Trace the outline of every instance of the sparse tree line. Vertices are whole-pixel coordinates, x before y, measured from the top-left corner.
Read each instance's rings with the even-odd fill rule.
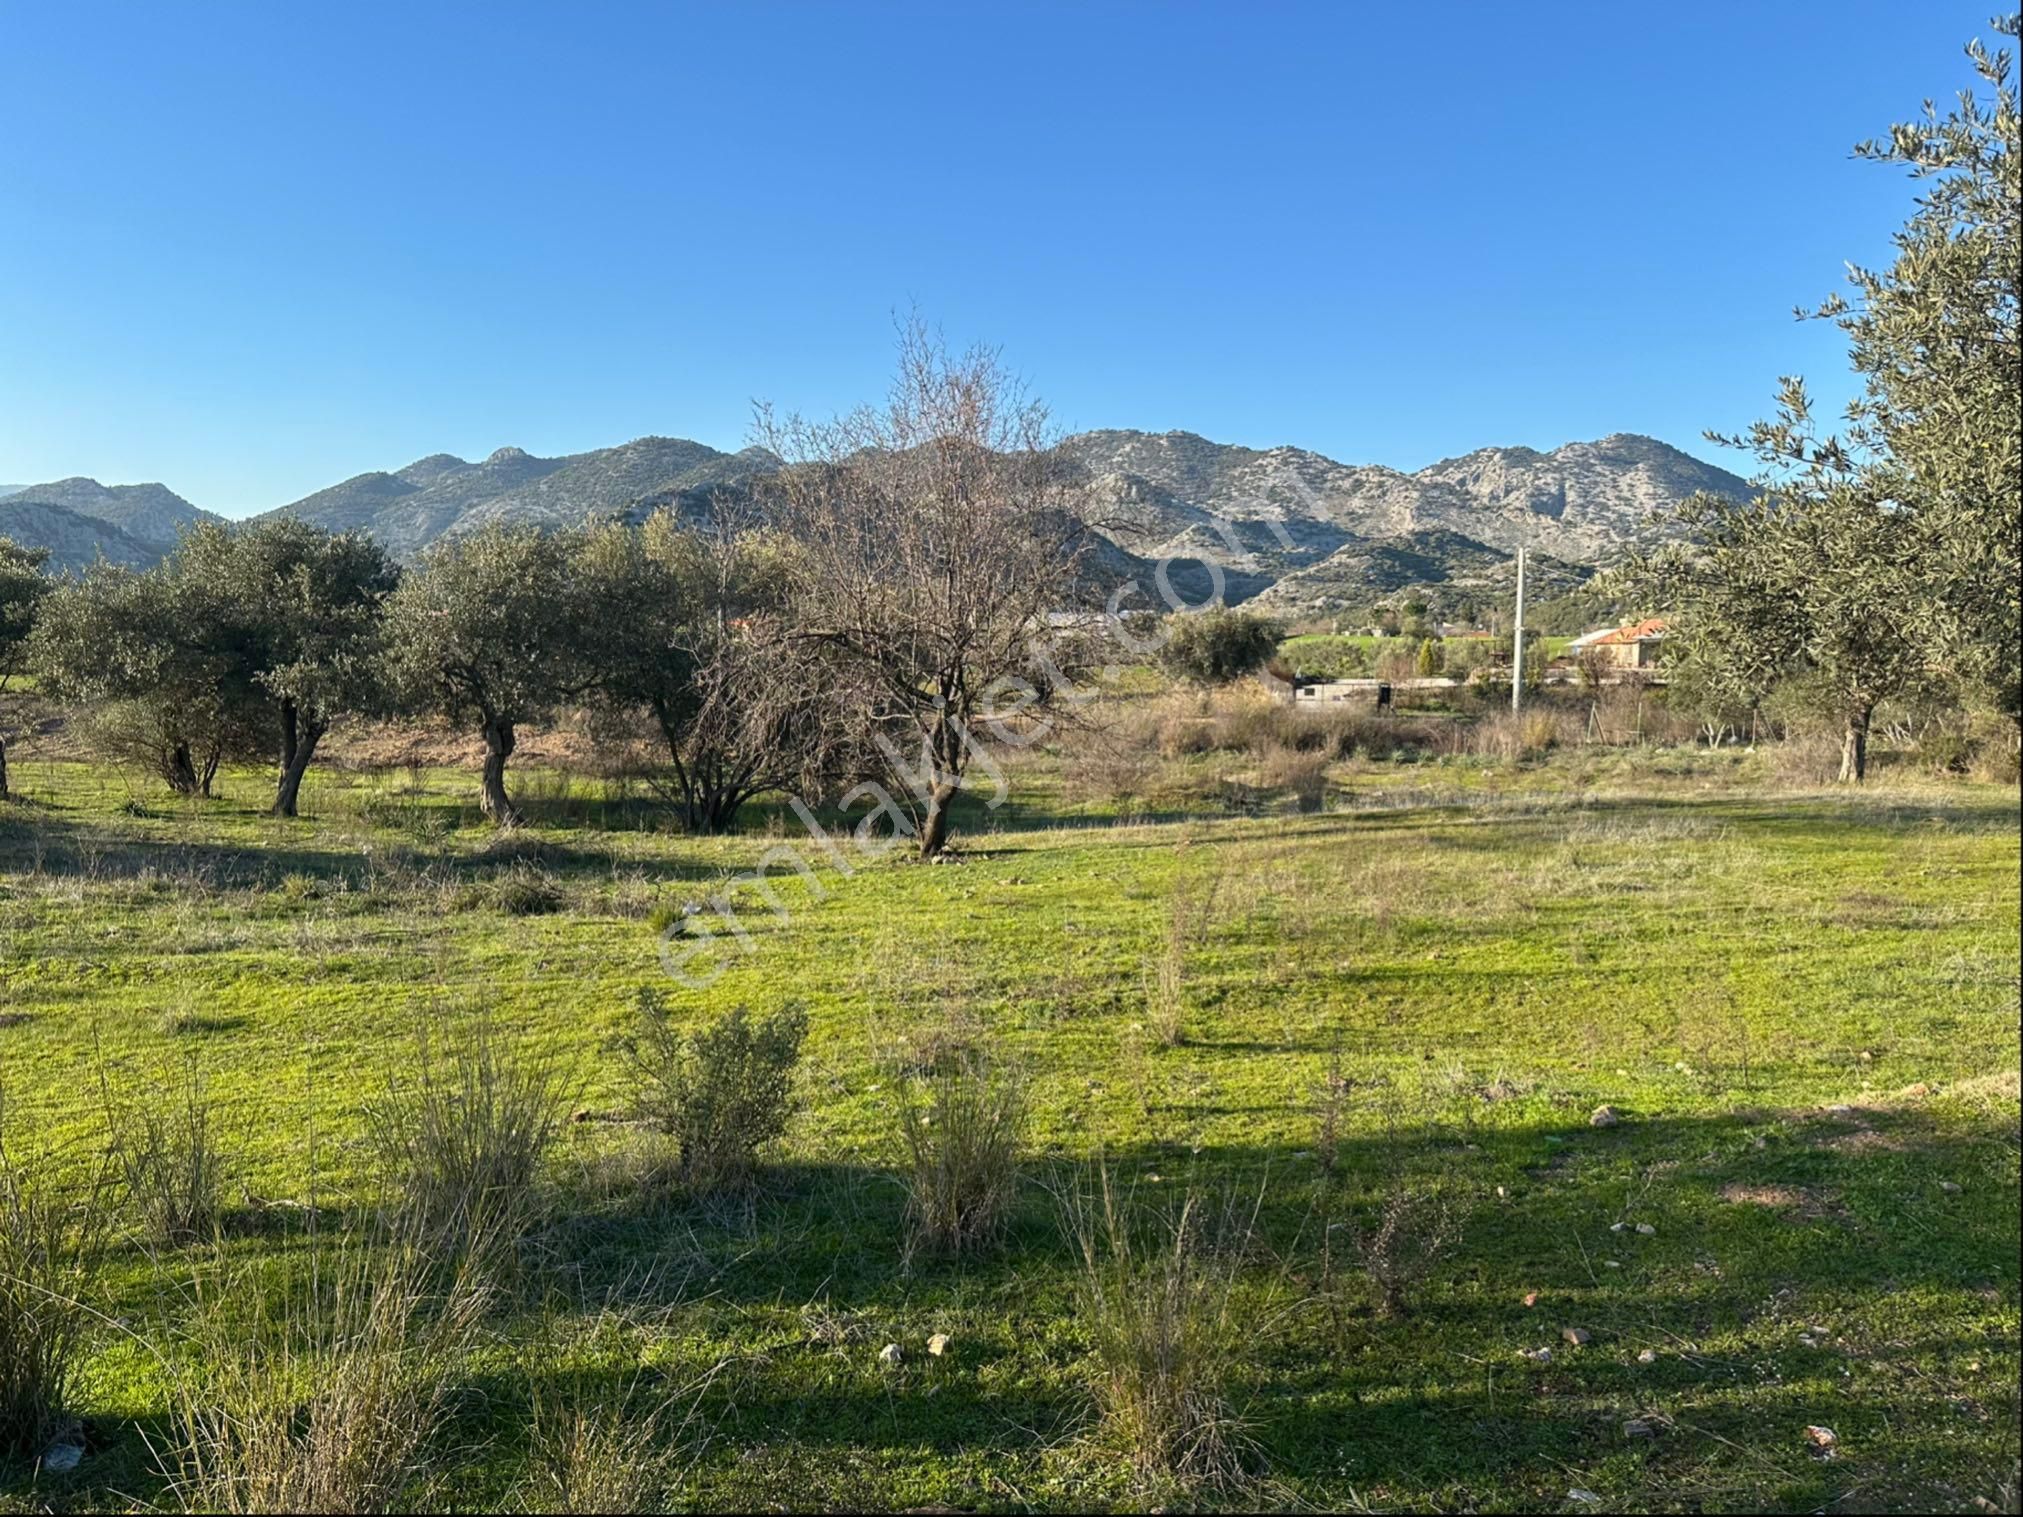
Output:
[[[873,796],[934,855],[947,844],[949,813],[983,732],[1000,735],[1072,688],[1082,640],[1047,636],[1047,616],[1076,598],[1084,530],[1045,432],[1045,415],[983,350],[953,357],[916,324],[902,333],[900,373],[888,405],[825,423],[761,417],[765,440],[790,463],[755,499],[695,521],[664,509],[639,524],[610,522],[551,532],[493,524],[439,545],[405,573],[372,540],[287,519],[192,529],[160,565],[142,572],[101,565],[76,580],[48,581],[35,554],[0,542],[0,674],[30,671],[46,696],[84,708],[107,749],[146,764],[180,795],[207,796],[221,764],[275,757],[275,814],[296,815],[303,776],[331,725],[344,715],[437,717],[482,739],[479,804],[501,826],[523,820],[506,781],[521,730],[566,705],[586,709],[607,732],[646,722],[665,752],[664,788],[687,827],[721,832],[755,794],[788,789],[854,801]]]

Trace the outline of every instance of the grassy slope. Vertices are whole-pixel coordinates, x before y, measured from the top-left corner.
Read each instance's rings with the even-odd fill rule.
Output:
[[[687,1500],[716,1505],[1071,1505],[1132,1499],[1121,1465],[1093,1449],[1070,1264],[1041,1189],[1002,1258],[901,1272],[888,1100],[873,1038],[960,1006],[1000,1033],[1035,1069],[1039,1149],[1061,1161],[1105,1153],[1145,1196],[1263,1197],[1249,1285],[1260,1324],[1241,1399],[1282,1500],[1398,1507],[1557,1509],[1578,1486],[1619,1507],[1952,1507],[2014,1489],[2018,1436],[2018,819],[2014,792],[1961,787],[1852,795],[1769,793],[1716,759],[1676,770],[1345,770],[1349,809],[1311,817],[1202,817],[1136,826],[1052,806],[1044,783],[970,832],[967,863],[933,870],[892,862],[780,886],[790,921],[749,912],[753,946],[709,993],[676,996],[682,1015],[801,999],[814,1016],[808,1107],[768,1198],[743,1218],[646,1206],[583,1177],[634,1137],[615,1123],[572,1124],[556,1166],[558,1218],[540,1242],[579,1308],[614,1291],[621,1324],[565,1352],[530,1347],[537,1313],[504,1317],[470,1403],[453,1488],[479,1504],[508,1492],[535,1379],[715,1372]],[[315,777],[301,823],[258,816],[259,776],[234,777],[225,802],[123,809],[129,789],[74,766],[19,764],[14,780],[33,801],[0,816],[0,1012],[10,1131],[79,1150],[93,1142],[98,1059],[122,1082],[192,1057],[207,1074],[256,1196],[305,1197],[313,1124],[321,1197],[365,1196],[358,1104],[405,1057],[421,1003],[479,1003],[580,1071],[588,1111],[621,1102],[614,1048],[636,986],[662,983],[648,909],[705,894],[767,845],[622,830],[640,814],[548,795],[544,823],[503,853],[472,822],[464,776]],[[1314,1094],[1335,1047],[1352,1074],[1385,1083],[1357,1104],[1348,1148],[1366,1196],[1387,1126],[1466,1228],[1403,1325],[1314,1302]],[[72,1478],[0,1473],[0,1494],[70,1504],[149,1495],[147,1459],[121,1419],[159,1417],[159,1387],[145,1355],[108,1332],[79,1390],[113,1441]],[[1176,890],[1214,902],[1187,960],[1187,1042],[1148,1046],[1144,986]],[[562,883],[566,910],[515,918],[474,903],[470,882],[526,855]],[[137,1259],[118,1270],[112,1310],[173,1342],[175,1310]],[[880,1371],[877,1348],[952,1333],[954,1358]],[[299,1244],[257,1231],[231,1248],[280,1260]],[[1805,1424],[1838,1431],[1838,1458],[1809,1457]],[[1658,1439],[1626,1441],[1623,1421],[1652,1414],[1670,1424]],[[1628,1117],[1607,1131],[1585,1121],[1605,1101]]]

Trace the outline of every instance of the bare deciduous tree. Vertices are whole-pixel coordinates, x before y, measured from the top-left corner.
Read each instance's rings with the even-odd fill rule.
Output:
[[[1051,706],[1069,678],[1065,649],[1048,647],[1048,615],[1073,601],[1087,532],[1072,508],[1072,477],[1053,453],[1046,409],[1004,370],[995,351],[980,348],[955,356],[916,318],[901,328],[898,371],[887,403],[822,423],[760,411],[757,439],[784,459],[787,467],[765,482],[775,519],[796,543],[791,597],[802,640],[822,650],[837,679],[851,684],[864,729],[913,824],[923,860],[940,854],[949,839],[950,809],[988,726]]]

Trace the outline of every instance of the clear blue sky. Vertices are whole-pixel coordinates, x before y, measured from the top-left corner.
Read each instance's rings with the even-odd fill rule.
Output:
[[[1906,182],[1848,158],[1849,145],[1967,82],[1959,52],[1997,0],[1736,0],[1729,4],[901,5],[187,6],[0,0],[0,481],[161,479],[201,505],[236,515],[432,452],[577,451],[652,432],[741,446],[754,397],[823,412],[881,392],[895,309],[915,304],[953,339],[996,342],[1069,427],[1185,428],[1222,440],[1412,467],[1473,447],[1647,432],[1712,457],[1698,433],[1761,415],[1778,373],[1802,370],[1836,400],[1848,392],[1837,334],[1788,313],[1835,288],[1844,259],[1879,259],[1910,201]]]

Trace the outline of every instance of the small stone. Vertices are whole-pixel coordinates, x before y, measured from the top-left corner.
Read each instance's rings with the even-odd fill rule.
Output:
[[[1507,1192],[1506,1187],[1500,1185],[1495,1188],[1496,1195],[1500,1198],[1507,1198]]]
[[[1864,1050],[1859,1053],[1859,1061],[1863,1063],[1868,1063],[1873,1062],[1874,1055],[1869,1051]]]
[[[899,1365],[903,1360],[903,1351],[897,1343],[888,1343],[879,1352],[878,1359],[881,1364],[887,1367],[893,1367]]]
[[[42,1469],[48,1473],[66,1473],[76,1468],[82,1459],[85,1450],[79,1442],[63,1441],[51,1444],[43,1453],[40,1462]]]
[[[936,1333],[930,1337],[927,1343],[927,1349],[931,1356],[942,1357],[950,1349],[952,1340],[946,1333]]]
[[[1645,1236],[1652,1236],[1656,1234],[1657,1230],[1654,1225],[1647,1223],[1638,1223],[1635,1229],[1638,1234]]]
[[[1646,1348],[1636,1355],[1638,1363],[1648,1364],[1656,1362],[1658,1356],[1654,1350]]]
[[[1613,1233],[1618,1233],[1623,1232],[1626,1228],[1627,1224],[1623,1222],[1619,1221],[1611,1224],[1609,1230]]]
[[[1804,1431],[1805,1439],[1814,1450],[1824,1452],[1832,1450],[1837,1444],[1837,1435],[1829,1428],[1818,1425],[1807,1425]]]
[[[1540,1347],[1535,1349],[1521,1350],[1521,1356],[1526,1359],[1538,1363],[1550,1363],[1552,1359],[1552,1349],[1548,1347]]]
[[[1605,1267],[1612,1269],[1619,1269],[1623,1267],[1620,1262],[1612,1259],[1605,1259],[1603,1262]]]
[[[1938,1186],[1942,1192],[1949,1194],[1959,1194],[1962,1190],[1962,1186],[1956,1182],[1948,1181],[1941,1181]]]
[[[1648,1439],[1656,1436],[1656,1428],[1650,1421],[1639,1418],[1626,1421],[1623,1425],[1623,1434],[1627,1439]]]
[[[1529,1291],[1523,1296],[1522,1302],[1525,1307],[1529,1308],[1535,1306],[1540,1294],[1536,1291]]]
[[[1589,1330],[1577,1327],[1569,1327],[1562,1330],[1562,1338],[1568,1343],[1576,1347],[1583,1346],[1592,1340]]]
[[[1602,1498],[1597,1494],[1582,1488],[1570,1488],[1567,1494],[1568,1499],[1579,1503],[1597,1505],[1601,1503]]]
[[[1589,1119],[1589,1126],[1599,1128],[1617,1126],[1621,1120],[1620,1114],[1613,1106],[1604,1104],[1595,1109]]]

